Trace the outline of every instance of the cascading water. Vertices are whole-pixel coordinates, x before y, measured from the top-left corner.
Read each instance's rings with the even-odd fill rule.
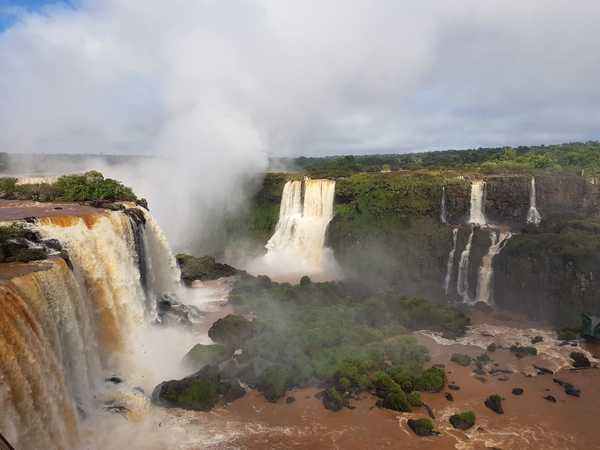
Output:
[[[485,189],[486,183],[482,180],[477,180],[472,182],[471,186],[470,205],[470,214],[469,223],[479,225],[486,225],[487,221],[484,210],[485,204]]]
[[[459,229],[454,227],[452,231],[453,235],[453,244],[451,249],[449,253],[447,265],[447,270],[444,282],[444,286],[445,294],[448,295],[449,291],[450,283],[452,276],[454,265],[454,261],[455,257],[456,249],[458,234]]]
[[[305,178],[304,182],[296,181],[288,181],[284,187],[280,209],[279,220],[274,233],[266,245],[267,253],[264,257],[255,262],[250,270],[256,273],[265,273],[272,276],[285,278],[290,275],[296,277],[303,274],[332,276],[336,271],[332,251],[325,246],[325,241],[327,228],[333,217],[333,212],[335,189],[335,181],[326,179],[316,180]],[[304,184],[304,196],[302,196],[302,188]]]
[[[467,303],[471,301],[469,290],[469,270],[470,256],[473,238],[474,238],[475,227],[472,227],[465,247],[460,257],[458,270],[457,285],[457,292],[463,301]]]
[[[490,304],[493,302],[491,285],[492,287],[493,273],[493,258],[500,253],[512,235],[509,231],[499,231],[492,230],[490,233],[491,244],[487,253],[483,258],[482,265],[479,270],[478,281],[476,292],[476,297],[475,301]]]
[[[41,218],[34,226],[44,238],[58,239],[67,251],[72,265],[72,271],[62,258],[54,257],[32,265],[24,274],[11,275],[0,287],[2,306],[0,318],[0,430],[16,448],[29,449],[67,450],[79,446],[80,414],[89,415],[97,403],[105,375],[112,373],[132,373],[130,362],[135,331],[146,325],[147,303],[140,270],[145,267],[147,291],[157,293],[162,289],[172,291],[177,288],[178,272],[174,258],[162,234],[150,214],[141,212],[146,223],[136,228],[128,215],[120,212],[100,211],[96,214],[84,216],[58,216]]]
[[[541,215],[537,209],[536,202],[537,204],[536,197],[536,190],[535,177],[531,177],[530,196],[530,207],[528,211],[527,220],[527,224],[533,224],[538,225],[542,219]]]
[[[442,188],[442,193],[440,209],[440,219],[441,223],[447,223],[447,217],[446,196],[446,188],[444,185]]]

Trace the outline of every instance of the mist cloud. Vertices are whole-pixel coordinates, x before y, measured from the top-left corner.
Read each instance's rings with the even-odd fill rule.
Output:
[[[224,200],[233,208],[244,200],[231,195],[246,180],[264,169],[268,154],[284,155],[362,152],[387,152],[473,146],[549,142],[596,138],[600,114],[600,59],[595,36],[600,17],[598,1],[429,1],[323,1],[239,0],[235,1],[83,0],[75,8],[53,4],[37,14],[12,8],[18,22],[0,34],[0,150],[18,152],[135,153],[158,155],[163,158],[123,176],[152,201],[172,238],[199,228],[209,218],[189,211],[190,202],[206,212]]]

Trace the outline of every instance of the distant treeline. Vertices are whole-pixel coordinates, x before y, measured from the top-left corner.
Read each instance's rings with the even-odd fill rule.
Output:
[[[308,173],[313,176],[327,176],[331,177],[346,176],[352,173],[407,170],[470,170],[485,173],[527,172],[538,170],[566,170],[579,171],[584,170],[589,173],[600,173],[600,141],[589,141],[553,145],[483,148],[464,150],[450,150],[403,154],[350,155],[331,157],[272,158],[272,165],[287,167]]]

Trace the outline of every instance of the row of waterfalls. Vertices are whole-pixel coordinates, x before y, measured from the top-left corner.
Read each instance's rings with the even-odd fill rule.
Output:
[[[147,211],[136,208],[133,214],[104,211],[84,216],[57,216],[38,219],[31,227],[44,238],[57,239],[68,253],[68,260],[56,256],[35,264],[21,273],[17,271],[0,285],[1,308],[0,321],[0,430],[17,449],[38,449],[61,450],[79,448],[81,419],[94,413],[96,398],[105,384],[104,379],[108,374],[127,372],[128,353],[132,351],[130,339],[135,329],[153,318],[155,297],[161,293],[176,290],[179,276],[175,260],[159,227]]]
[[[482,180],[474,180],[471,185],[470,204],[468,225],[470,229],[465,245],[458,259],[458,265],[455,261],[457,250],[459,227],[453,227],[452,232],[452,245],[448,257],[446,272],[443,283],[444,292],[448,297],[451,292],[451,285],[456,265],[456,293],[460,301],[470,304],[481,302],[488,304],[493,304],[493,292],[492,288],[494,271],[493,264],[494,259],[503,249],[513,234],[507,227],[490,225],[486,217],[485,208],[486,182]],[[486,227],[489,231],[489,247],[487,252],[482,258],[478,272],[477,283],[473,296],[473,290],[470,284],[470,272],[473,241],[477,228],[482,229]],[[535,180],[532,176],[530,187],[530,205],[527,216],[527,223],[537,225],[541,222],[542,217],[537,209]],[[445,186],[442,191],[442,198],[440,208],[441,214],[440,218],[442,223],[448,223],[446,191]]]

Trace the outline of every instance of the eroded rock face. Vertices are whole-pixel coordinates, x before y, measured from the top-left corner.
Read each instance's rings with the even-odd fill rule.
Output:
[[[154,390],[152,394],[152,402],[159,406],[174,408],[178,408],[201,411],[209,411],[220,402],[230,402],[245,395],[245,391],[237,380],[226,379],[222,378],[217,367],[209,365],[192,375],[180,380],[172,380],[161,383]]]

